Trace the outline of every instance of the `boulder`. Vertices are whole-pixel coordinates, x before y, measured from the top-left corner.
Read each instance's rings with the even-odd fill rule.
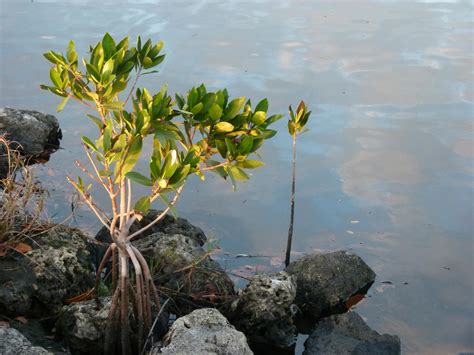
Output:
[[[0,354],[5,355],[16,355],[20,354],[37,355],[46,355],[53,354],[53,352],[50,352],[43,348],[38,346],[33,346],[30,341],[17,330],[10,327],[0,326]]]
[[[153,346],[150,355],[165,354],[189,354],[202,355],[206,354],[227,355],[239,354],[240,355],[253,354],[247,343],[245,335],[235,329],[221,313],[215,309],[209,308],[202,308],[194,311],[187,315],[176,320],[165,337],[164,346],[158,345]]]
[[[58,312],[62,306],[65,299],[78,295],[93,286],[95,275],[93,255],[96,247],[92,240],[77,229],[59,225],[44,224],[40,231],[23,242],[33,250],[20,252],[11,252],[0,258],[0,286],[0,313],[12,317],[21,315],[31,317],[49,315]]]
[[[309,255],[289,264],[285,271],[296,279],[297,291],[295,303],[301,310],[304,317],[316,319],[333,314],[345,312],[348,308],[348,300],[353,296],[359,294],[365,294],[374,281],[376,276],[367,264],[358,256],[350,252],[344,251],[331,252],[333,253]]]
[[[323,319],[318,323],[305,343],[304,355],[320,354],[335,355],[343,354],[362,355],[368,354],[381,355],[395,355],[401,353],[400,339],[396,336],[385,334],[381,335],[369,327],[357,313],[353,312],[349,312],[344,314],[336,315]]]
[[[68,344],[73,353],[81,353],[90,354],[103,352],[103,346],[108,315],[111,305],[111,297],[102,297],[99,306],[95,300],[84,301],[71,304],[63,307],[58,317],[55,327],[56,334]]]
[[[8,140],[14,142],[12,148],[20,148],[22,154],[28,157],[40,157],[46,160],[50,153],[59,147],[59,142],[62,136],[58,121],[54,116],[45,114],[35,111],[21,110],[4,107],[0,109],[0,135],[6,135]],[[7,160],[0,154],[0,176],[5,176]],[[0,153],[4,153],[4,147],[1,146]]]
[[[207,239],[202,229],[193,225],[183,218],[175,218],[170,215],[165,215],[164,218],[142,233],[141,236],[135,239],[142,238],[156,233],[160,233],[172,235],[177,234],[183,235],[192,238],[198,242],[199,246],[203,246],[207,240]],[[130,231],[131,234],[137,231],[151,222],[162,212],[152,209],[147,214],[141,221],[137,221],[131,226]],[[111,240],[109,232],[106,227],[102,227],[97,234],[95,238],[99,241],[109,243]]]
[[[231,317],[230,319],[233,325],[246,334],[250,342],[269,344],[276,347],[284,348],[288,348],[295,344],[297,331],[292,318],[295,312],[293,302],[296,295],[296,285],[292,277],[283,271],[275,275],[258,275],[253,277],[245,288],[239,292],[238,298],[232,303]]]
[[[234,286],[232,281],[216,261],[212,260],[209,255],[201,246],[201,242],[195,238],[180,234],[170,234],[156,233],[132,242],[139,249],[147,260],[156,285],[161,292],[173,300],[170,312],[180,315],[184,315],[197,308],[208,307],[226,307],[235,296]]]

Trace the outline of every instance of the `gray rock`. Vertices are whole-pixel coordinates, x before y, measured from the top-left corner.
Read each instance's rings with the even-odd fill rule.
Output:
[[[161,354],[189,354],[202,355],[206,354],[227,355],[240,355],[253,354],[247,343],[245,335],[234,328],[223,315],[219,313],[216,309],[205,308],[196,310],[189,314],[178,319],[172,326],[165,338],[164,345],[160,350],[160,345],[154,346],[150,353],[152,355]]]
[[[32,156],[37,155],[49,150],[53,150],[59,148],[59,141],[62,137],[58,121],[54,116],[45,114],[35,111],[21,110],[5,107],[0,109],[0,135],[6,134],[9,140],[20,144],[25,155]]]
[[[33,250],[25,254],[15,253],[0,258],[0,285],[0,313],[13,317],[20,315],[29,316],[37,316],[50,315],[60,310],[65,299],[78,295],[93,286],[95,275],[92,254],[95,246],[90,239],[77,229],[59,225],[50,225],[44,224],[44,231],[34,236],[34,243],[30,242]]]
[[[335,355],[343,354],[362,355],[368,354],[381,355],[393,355],[400,354],[401,350],[400,339],[396,336],[385,334],[381,335],[369,327],[357,313],[353,312],[349,312],[344,314],[331,316],[322,320],[318,323],[305,343],[304,355],[320,354]]]
[[[12,142],[11,148],[20,150],[25,157],[30,158],[40,157],[47,160],[50,154],[59,147],[59,142],[62,136],[58,121],[54,116],[45,114],[35,111],[19,110],[6,107],[0,108],[0,135],[5,135],[8,140]],[[8,161],[5,155],[5,147],[0,144],[0,178],[5,177],[8,172]]]
[[[197,227],[193,225],[183,218],[179,218],[175,219],[172,215],[165,215],[165,217],[150,228],[141,234],[141,238],[157,233],[170,234],[168,235],[180,234],[191,238],[197,241],[201,247],[208,240],[201,228]],[[156,210],[152,209],[147,214],[141,221],[137,221],[130,227],[130,233],[134,233],[154,220],[161,212]],[[111,239],[110,238],[109,232],[104,226],[97,234],[95,238],[100,241],[110,243]]]
[[[231,320],[236,327],[247,335],[250,341],[261,343],[266,343],[276,347],[287,348],[292,346],[295,342],[297,331],[292,319],[294,313],[292,308],[296,293],[296,285],[292,277],[288,276],[284,271],[272,276],[268,275],[258,275],[252,278],[247,286],[240,292],[238,298],[232,303]]]
[[[55,326],[56,334],[66,342],[74,353],[102,353],[108,315],[111,305],[111,297],[100,298],[100,304],[99,308],[95,300],[80,302],[64,306],[59,315]]]
[[[208,254],[201,246],[200,242],[194,238],[179,234],[170,234],[156,233],[133,242],[135,246],[139,249],[147,260],[156,284],[161,291],[174,301],[170,311],[179,315],[186,314],[197,308],[208,307],[226,307],[235,296],[234,286],[232,281],[222,269],[219,264],[210,258]]]
[[[27,338],[22,335],[19,331],[13,328],[8,327],[0,326],[0,354],[5,355],[16,355],[20,354],[37,355],[41,355],[54,354],[39,346],[33,346]]]
[[[364,261],[358,256],[352,253],[345,251],[338,251],[333,253],[310,255],[306,256],[290,264],[286,269],[287,272],[295,277],[297,286],[297,294],[295,299],[295,303],[302,311],[304,316],[316,319],[325,316],[346,311],[347,307],[346,303],[350,297],[359,293],[365,293],[374,281],[376,275]]]

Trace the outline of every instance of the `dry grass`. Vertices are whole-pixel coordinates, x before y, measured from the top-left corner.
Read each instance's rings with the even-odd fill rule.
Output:
[[[0,252],[13,246],[17,245],[26,239],[30,239],[31,236],[40,225],[40,217],[43,211],[44,199],[45,194],[39,183],[35,180],[31,169],[27,167],[25,162],[19,151],[12,148],[11,143],[4,136],[0,136],[0,151],[2,155],[2,159],[6,160],[8,164],[6,175],[0,179]]]

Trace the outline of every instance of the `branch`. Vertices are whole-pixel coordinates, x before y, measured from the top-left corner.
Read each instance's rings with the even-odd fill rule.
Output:
[[[227,162],[223,162],[221,163],[210,167],[202,168],[201,171],[207,171],[215,169],[221,167],[225,166],[229,163]]]
[[[68,176],[66,177],[69,183],[78,191],[85,201],[86,203],[98,218],[103,225],[110,231],[110,227],[109,226],[110,220],[100,208],[94,204],[92,200],[84,193],[82,189],[80,189],[76,182],[75,182]]]
[[[181,187],[177,189],[176,194],[172,201],[170,202],[170,206],[167,206],[167,208],[151,222],[146,226],[128,236],[127,240],[131,241],[132,240],[137,236],[147,230],[154,225],[159,221],[168,213],[171,208],[177,201],[182,190],[184,186],[181,186]]]

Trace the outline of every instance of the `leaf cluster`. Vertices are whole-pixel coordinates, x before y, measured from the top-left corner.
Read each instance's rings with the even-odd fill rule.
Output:
[[[154,43],[149,39],[143,43],[139,36],[135,46],[131,46],[128,36],[117,43],[108,33],[94,47],[90,47],[89,59],[82,58],[80,68],[74,42],[70,41],[65,54],[51,51],[44,54],[45,58],[53,64],[50,71],[51,85],[41,85],[41,88],[64,98],[56,109],[60,111],[71,98],[96,111],[94,115],[87,115],[98,127],[98,138],[82,137],[95,173],[94,179],[107,188],[110,194],[114,193],[114,187],[128,180],[150,188],[150,193],[136,201],[134,210],[145,214],[153,201],[159,196],[167,204],[166,194],[181,187],[189,175],[196,174],[203,180],[205,171],[212,171],[224,178],[230,177],[235,189],[235,180],[245,180],[249,178],[245,170],[259,167],[264,164],[259,160],[249,159],[250,154],[257,153],[264,141],[277,133],[268,127],[283,115],[267,115],[268,101],[263,99],[252,109],[251,101],[242,96],[231,100],[226,89],[210,92],[202,85],[193,88],[184,95],[176,94],[174,101],[164,85],[159,92],[153,94],[145,88],[134,88],[140,76],[157,72],[153,68],[160,64],[165,56],[161,53],[163,42]],[[150,137],[153,144],[146,173],[136,171],[135,166],[141,156],[146,137]],[[90,186],[85,186],[81,179],[74,185],[86,195]],[[136,79],[131,83],[130,75],[134,71]],[[124,92],[128,87],[129,92],[126,98]]]
[[[290,135],[295,136],[304,133],[309,130],[305,127],[308,121],[311,111],[309,111],[306,105],[303,100],[300,102],[295,114],[290,104],[289,109],[290,117],[288,121],[288,131]]]

